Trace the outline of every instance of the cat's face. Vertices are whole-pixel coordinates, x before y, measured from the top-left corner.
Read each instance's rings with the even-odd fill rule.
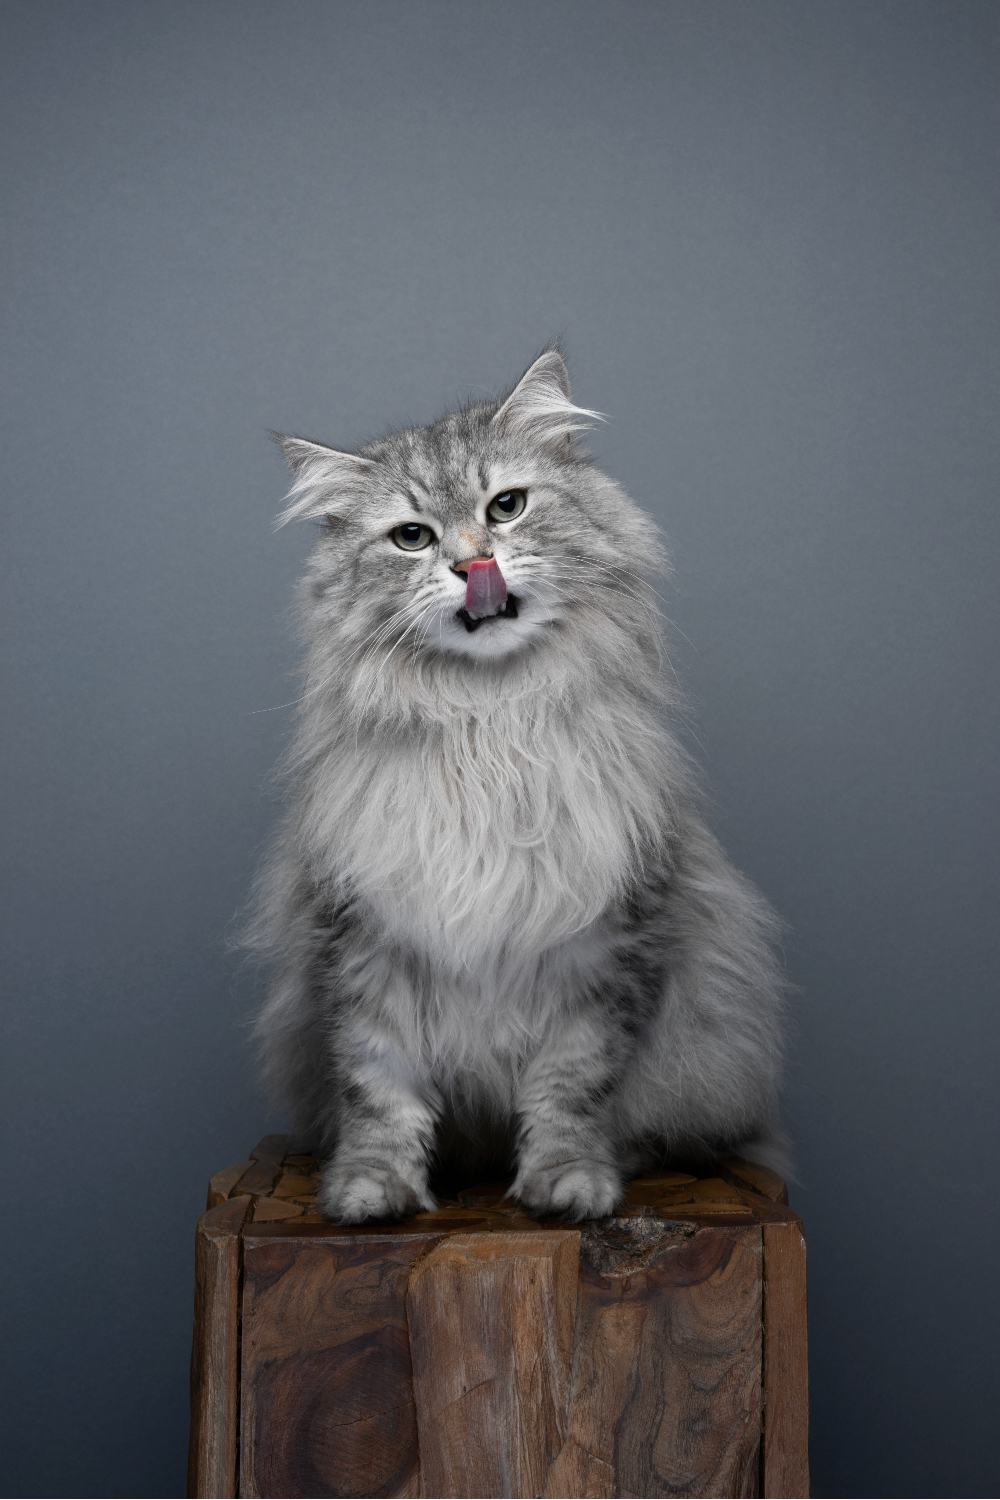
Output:
[[[306,515],[325,521],[311,571],[312,596],[346,647],[381,661],[391,651],[491,661],[544,648],[583,615],[616,608],[638,588],[637,576],[656,566],[659,554],[653,527],[619,489],[574,449],[573,433],[595,416],[572,405],[562,356],[550,350],[536,361],[505,401],[485,403],[451,414],[429,427],[394,433],[352,456],[292,437],[282,441],[297,476],[285,519]]]

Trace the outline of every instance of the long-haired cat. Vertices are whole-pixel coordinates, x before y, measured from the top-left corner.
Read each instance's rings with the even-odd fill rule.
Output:
[[[628,1175],[679,1155],[711,1155],[773,1143],[782,992],[768,907],[707,831],[669,721],[671,705],[649,577],[664,565],[655,526],[581,449],[578,433],[597,415],[573,405],[563,357],[549,348],[502,399],[472,404],[428,426],[395,432],[351,454],[294,436],[280,439],[295,478],[282,519],[320,522],[302,596],[307,657],[296,739],[288,760],[289,812],[262,878],[254,941],[272,960],[275,977],[258,1026],[269,1076],[326,1158],[320,1202],[331,1217],[348,1222],[405,1214],[432,1205],[428,1172],[435,1161],[462,1159],[470,1170],[506,1162],[516,1195],[529,1210],[580,1219],[612,1212]]]

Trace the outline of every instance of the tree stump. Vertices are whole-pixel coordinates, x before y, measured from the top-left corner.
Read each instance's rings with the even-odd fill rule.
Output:
[[[615,1218],[580,1225],[531,1219],[498,1188],[473,1188],[403,1223],[342,1227],[326,1222],[315,1207],[316,1160],[287,1152],[284,1137],[267,1137],[246,1161],[215,1175],[198,1229],[189,1488],[193,1496],[507,1496],[803,1496],[808,1495],[805,1264],[803,1232],[779,1178],[740,1159],[724,1162],[713,1176],[676,1172],[633,1181]]]

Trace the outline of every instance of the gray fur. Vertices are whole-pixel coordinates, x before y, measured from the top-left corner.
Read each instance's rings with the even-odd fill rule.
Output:
[[[426,427],[394,433],[351,456],[296,437],[281,440],[296,477],[283,517],[321,520],[301,599],[307,652],[298,731],[288,763],[289,812],[261,881],[252,942],[273,964],[274,980],[258,1026],[269,1080],[328,1157],[321,1200],[329,1215],[347,1221],[409,1212],[431,1203],[427,1172],[436,1153],[478,1164],[510,1154],[514,1191],[529,1208],[582,1218],[612,1211],[626,1175],[672,1156],[732,1151],[774,1136],[781,1003],[770,910],[704,827],[686,761],[668,727],[673,704],[649,578],[665,564],[655,526],[579,448],[578,431],[597,417],[572,405],[562,356],[546,350],[504,401],[475,404]],[[468,633],[457,617],[465,586],[450,564],[494,552],[520,613]],[[511,487],[528,491],[528,507],[518,520],[487,525],[486,502]],[[433,527],[438,542],[419,553],[399,550],[387,534],[415,517]]]

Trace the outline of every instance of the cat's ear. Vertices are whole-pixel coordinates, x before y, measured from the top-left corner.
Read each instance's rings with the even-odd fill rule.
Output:
[[[285,499],[285,505],[276,522],[276,528],[295,520],[319,519],[337,513],[339,505],[357,495],[375,467],[373,461],[354,454],[334,449],[298,436],[272,433],[293,472],[294,482]]]
[[[590,428],[595,422],[604,420],[600,413],[578,407],[572,403],[568,370],[559,349],[551,348],[542,353],[527,370],[493,416],[493,424],[506,433],[560,449],[568,448],[575,432]]]

